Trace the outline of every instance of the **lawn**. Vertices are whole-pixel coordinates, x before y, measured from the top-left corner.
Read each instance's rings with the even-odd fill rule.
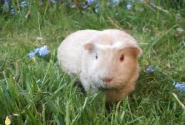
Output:
[[[18,2],[11,1],[16,13],[12,16],[10,12],[0,11],[0,104],[0,124],[4,124],[5,116],[16,114],[20,115],[11,118],[12,125],[65,125],[185,125],[185,109],[183,106],[185,103],[185,92],[175,89],[173,82],[185,82],[185,1],[181,0],[181,4],[176,3],[171,0],[154,0],[153,4],[149,4],[135,2],[130,10],[126,9],[126,2],[121,2],[118,6],[112,7],[108,7],[105,2],[99,2],[99,7],[98,12],[94,11],[96,7],[92,6],[85,10],[78,10],[69,8],[62,4],[49,4],[39,5],[37,0],[28,0],[29,4],[25,7],[18,6]],[[137,83],[135,91],[121,102],[119,109],[116,108],[117,104],[114,104],[110,110],[106,110],[105,102],[100,93],[93,95],[83,93],[80,88],[74,86],[75,79],[70,79],[61,69],[57,61],[57,48],[63,39],[72,32],[83,29],[94,29],[101,30],[110,28],[123,29],[136,38],[139,44],[143,50],[143,54],[139,61],[141,69],[139,79]],[[29,52],[34,50],[35,48],[44,46],[48,46],[50,53],[45,57],[36,56],[32,58],[28,57]],[[148,66],[152,66],[155,71],[147,72],[146,70]],[[38,40],[37,37],[42,37],[43,39]],[[27,13],[29,10],[31,14]]]

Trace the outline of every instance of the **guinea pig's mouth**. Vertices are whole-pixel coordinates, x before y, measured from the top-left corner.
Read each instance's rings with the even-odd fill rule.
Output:
[[[118,87],[110,85],[106,83],[99,87],[100,90],[105,90],[116,89]]]
[[[103,83],[101,86],[97,87],[101,90],[108,90],[115,89],[119,89],[125,86],[125,84],[122,84],[121,82],[119,83],[114,84],[116,83]]]
[[[115,87],[100,87],[99,90],[102,91],[115,90],[119,89]]]
[[[102,80],[97,80],[99,81],[94,82],[94,86],[100,90],[106,90],[117,89],[123,86],[122,83],[123,82],[115,81],[114,80],[110,82],[106,82]]]
[[[110,88],[100,87],[99,90],[103,91],[112,89]]]

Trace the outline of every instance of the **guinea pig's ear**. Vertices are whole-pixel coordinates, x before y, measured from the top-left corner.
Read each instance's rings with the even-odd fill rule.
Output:
[[[85,50],[92,50],[94,47],[95,46],[91,43],[89,42],[85,44],[84,47]]]
[[[140,57],[142,54],[142,49],[140,47],[132,46],[130,47],[126,47],[122,50],[129,52],[133,54],[137,57]]]

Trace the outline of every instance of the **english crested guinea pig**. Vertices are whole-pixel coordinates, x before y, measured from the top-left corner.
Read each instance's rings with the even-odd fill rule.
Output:
[[[130,35],[123,31],[115,29],[108,29],[103,31],[91,30],[81,30],[71,34],[65,39],[62,42],[58,48],[58,52],[57,56],[59,63],[63,70],[67,72],[70,76],[79,75],[80,81],[86,92],[90,89],[92,93],[102,90],[105,95],[107,102],[116,102],[121,100],[134,90],[135,85],[139,75],[139,70],[138,57],[142,54],[142,50],[138,45],[136,40]]]

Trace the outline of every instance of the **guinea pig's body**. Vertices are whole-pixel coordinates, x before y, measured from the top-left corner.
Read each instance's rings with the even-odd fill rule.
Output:
[[[73,33],[66,38],[61,44],[58,49],[58,60],[63,70],[67,72],[71,76],[75,75],[79,75],[82,85],[87,92],[90,89],[92,93],[94,93],[102,89],[106,97],[107,102],[120,101],[132,91],[134,90],[134,87],[139,75],[138,55],[141,55],[142,50],[138,47],[137,42],[134,38],[123,31],[114,29],[109,29],[101,31],[91,30],[83,30]]]

